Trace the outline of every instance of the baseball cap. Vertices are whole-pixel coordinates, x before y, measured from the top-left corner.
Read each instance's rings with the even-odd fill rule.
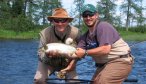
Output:
[[[94,8],[96,7],[91,4],[85,4],[87,5],[83,5],[83,7],[81,9],[81,13],[82,15],[85,11],[89,11],[94,13],[97,12],[96,8]]]

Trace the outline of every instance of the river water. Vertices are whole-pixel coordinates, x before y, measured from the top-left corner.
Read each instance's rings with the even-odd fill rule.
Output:
[[[36,40],[0,40],[0,84],[33,84],[33,82],[32,82],[37,66],[37,53],[38,41]],[[146,50],[146,42],[139,43],[137,42],[128,42],[129,45],[132,46],[132,53],[135,57],[135,63],[132,71],[128,77],[127,81],[128,80],[137,80],[137,82],[124,82],[124,84],[146,84],[146,54],[145,56]],[[77,70],[80,79],[85,79],[90,80],[96,68],[95,69],[94,63],[91,58],[87,58],[86,56],[86,59],[84,59],[78,62],[77,66]]]

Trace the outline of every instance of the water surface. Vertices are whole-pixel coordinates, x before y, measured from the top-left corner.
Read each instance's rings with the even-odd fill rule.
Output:
[[[37,65],[37,53],[38,41],[36,40],[0,40],[0,84],[33,84],[33,78],[36,71]],[[137,82],[124,82],[124,84],[145,84],[146,82],[146,54],[145,56],[146,50],[146,42],[139,43],[135,42],[128,42],[130,46],[134,46],[132,48],[132,53],[135,57],[135,63],[133,69],[128,78],[131,79],[136,79],[139,81]],[[78,62],[77,66],[77,70],[80,79],[85,79],[90,80],[96,68],[95,69],[94,63],[92,59],[88,57],[85,58],[87,59],[84,59]]]

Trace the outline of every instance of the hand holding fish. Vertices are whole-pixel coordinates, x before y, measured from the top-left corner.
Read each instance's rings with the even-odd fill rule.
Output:
[[[62,69],[61,72],[69,72],[75,69],[77,60],[73,59],[66,68]]]
[[[75,69],[77,60],[73,59],[66,68],[63,69],[59,71],[58,75],[56,75],[60,78],[65,78],[66,73],[74,70]]]
[[[77,48],[77,51],[75,53],[78,57],[79,58],[83,58],[85,56],[86,52],[87,51],[81,48]]]

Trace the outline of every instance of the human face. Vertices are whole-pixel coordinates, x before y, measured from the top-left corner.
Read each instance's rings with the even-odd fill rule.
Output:
[[[52,20],[53,23],[55,27],[58,31],[63,32],[69,23],[68,19],[62,18],[56,18]]]
[[[99,14],[95,13],[87,11],[88,12],[84,12],[82,15],[84,22],[88,27],[93,27],[96,22],[98,15]]]

